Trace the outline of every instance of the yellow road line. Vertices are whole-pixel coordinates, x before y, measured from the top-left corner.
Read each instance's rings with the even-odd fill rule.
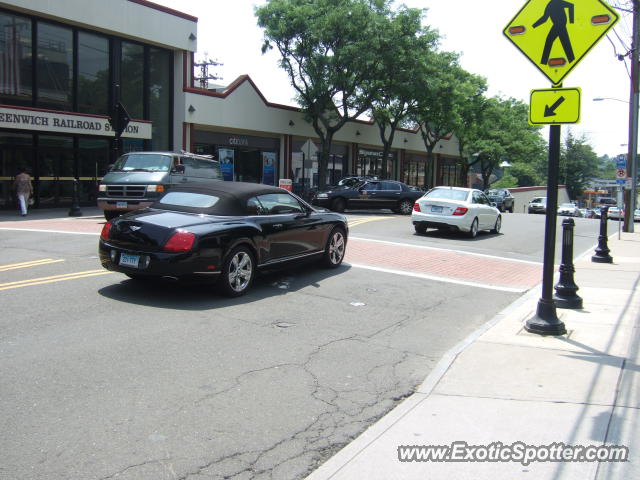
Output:
[[[359,225],[370,222],[390,219],[390,217],[363,217],[365,218],[360,218],[347,222],[350,227]]]
[[[14,264],[2,265],[0,267],[0,272],[16,269],[25,268],[36,266],[61,262],[65,261],[62,259],[43,259],[37,260],[27,262],[23,262]]]
[[[10,289],[56,282],[74,279],[84,278],[94,276],[109,274],[112,272],[101,269],[99,270],[92,270],[67,274],[31,279],[27,280],[3,283],[0,283],[0,291]]]

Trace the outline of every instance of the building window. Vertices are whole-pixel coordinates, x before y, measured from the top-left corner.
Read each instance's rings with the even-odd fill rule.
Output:
[[[37,28],[38,33],[37,50],[37,69],[38,87],[37,98],[39,107],[49,109],[70,111],[74,108],[72,104],[73,64],[73,43],[72,30],[67,28],[38,21]]]
[[[306,141],[298,140],[294,140],[293,144],[292,161],[292,171],[286,175],[292,177],[293,187],[294,192],[306,198],[308,197],[310,190],[317,188],[319,183],[319,165],[320,145],[314,144],[316,149],[307,150],[306,145]],[[339,144],[332,144],[331,151],[328,161],[326,185],[334,185],[345,175],[348,158],[348,146]],[[306,155],[309,151],[311,153],[310,158]]]
[[[31,21],[27,18],[0,13],[0,103],[15,105],[31,105],[32,99],[32,67],[31,63],[32,55],[32,34]]]
[[[144,46],[126,42],[122,42],[122,50],[120,72],[121,70],[121,89],[120,94],[121,101],[131,118],[136,119],[144,119],[144,91],[143,87],[144,81]]]
[[[78,37],[78,111],[83,113],[102,114],[109,114],[108,105],[109,91],[109,43],[107,38],[89,33],[79,32]]]
[[[426,156],[424,156],[413,154],[407,154],[404,163],[404,173],[403,177],[406,184],[413,186],[422,187],[426,186],[425,182],[427,161]]]
[[[457,160],[449,159],[441,159],[439,166],[438,185],[453,186],[459,186],[462,184],[461,173],[461,167]]]
[[[382,151],[378,151],[359,149],[356,165],[356,174],[362,176],[375,176],[379,178],[391,179],[395,178],[394,172],[395,156],[395,152],[390,153],[385,165],[383,169]]]
[[[170,115],[171,110],[172,86],[172,57],[169,51],[151,48],[149,61],[150,69],[149,93],[150,111],[150,119],[152,122],[152,150],[169,150],[172,146],[170,140],[171,127],[172,119]]]

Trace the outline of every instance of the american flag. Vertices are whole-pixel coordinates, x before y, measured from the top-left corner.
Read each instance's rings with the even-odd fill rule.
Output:
[[[22,46],[20,36],[20,25],[15,24],[15,18],[12,23],[4,25],[0,39],[0,93],[11,95],[21,95],[20,80],[20,61],[22,57]]]

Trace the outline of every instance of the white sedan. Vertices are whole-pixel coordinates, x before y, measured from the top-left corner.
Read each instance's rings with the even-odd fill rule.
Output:
[[[623,220],[624,218],[624,210],[618,207],[609,207],[607,214],[607,219],[612,219]]]
[[[568,216],[572,216],[577,217],[581,216],[578,208],[575,204],[571,203],[563,203],[558,207],[557,212],[558,215]]]
[[[412,222],[416,232],[420,234],[425,233],[428,228],[454,230],[467,233],[471,238],[475,238],[479,230],[489,230],[493,233],[499,233],[501,226],[501,213],[482,191],[474,189],[455,187],[446,187],[442,186],[433,188],[415,202],[412,214]]]

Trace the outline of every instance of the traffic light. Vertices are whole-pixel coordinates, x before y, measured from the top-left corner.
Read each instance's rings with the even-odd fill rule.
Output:
[[[117,137],[120,137],[126,128],[130,121],[130,117],[122,103],[118,102],[115,106],[112,114],[109,120],[111,126]]]

